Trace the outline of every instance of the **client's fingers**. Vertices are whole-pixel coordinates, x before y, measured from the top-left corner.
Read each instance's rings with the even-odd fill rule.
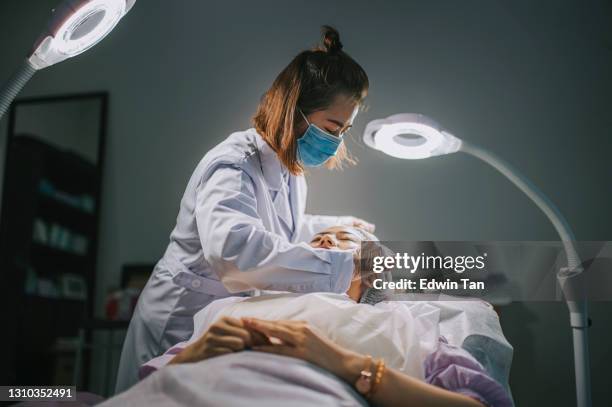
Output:
[[[229,316],[225,316],[220,319],[220,320],[231,326],[242,328],[244,327],[243,321],[240,319],[234,318]]]
[[[209,329],[209,332],[219,336],[234,336],[242,339],[242,340],[246,346],[252,346],[253,341],[251,335],[249,331],[243,327],[238,327],[230,325],[224,320],[222,320],[212,325]]]
[[[295,337],[293,333],[288,329],[286,325],[280,322],[272,321],[261,320],[253,318],[247,318],[242,320],[249,326],[261,332],[269,337],[275,337],[280,339],[284,342],[292,345],[295,344]]]
[[[210,345],[214,348],[218,347],[223,348],[228,348],[234,351],[238,351],[243,350],[247,346],[243,339],[235,336],[223,336],[213,335],[209,341]]]
[[[249,332],[250,332],[253,344],[251,345],[254,346],[263,345],[267,345],[271,344],[271,343],[267,336],[260,332],[256,330],[252,329],[251,328]]]

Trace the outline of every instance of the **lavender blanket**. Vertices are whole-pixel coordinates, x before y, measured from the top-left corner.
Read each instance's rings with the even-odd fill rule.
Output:
[[[272,406],[286,407],[289,400],[292,407],[361,406],[367,406],[366,402],[348,385],[333,375],[311,364],[294,358],[249,351],[237,353],[209,359],[198,363],[168,366],[151,375],[128,390],[99,405],[104,407],[119,406],[227,406]]]

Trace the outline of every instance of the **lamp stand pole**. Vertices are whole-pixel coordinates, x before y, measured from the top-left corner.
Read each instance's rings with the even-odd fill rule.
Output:
[[[561,213],[551,201],[532,183],[515,168],[496,155],[482,148],[462,141],[460,151],[476,157],[489,164],[507,178],[524,193],[542,210],[554,227],[563,243],[567,260],[567,268],[562,268],[557,275],[557,279],[565,296],[570,313],[570,323],[573,335],[574,359],[577,403],[577,407],[591,407],[592,402],[591,397],[590,369],[588,335],[589,321],[587,303],[583,290],[584,284],[581,262],[574,244],[575,238],[569,225]]]
[[[2,118],[10,106],[12,102],[32,76],[36,73],[37,69],[26,59],[3,86],[0,90],[0,120]]]

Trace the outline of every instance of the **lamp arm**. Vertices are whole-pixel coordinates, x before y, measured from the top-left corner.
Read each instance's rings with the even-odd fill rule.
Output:
[[[2,118],[10,106],[12,102],[32,76],[36,73],[37,69],[26,59],[3,86],[0,90],[0,120]]]
[[[538,208],[544,213],[553,225],[561,240],[564,246],[569,271],[580,271],[581,262],[574,244],[575,238],[570,226],[559,210],[549,198],[515,168],[495,154],[480,147],[463,141],[459,150],[478,158],[492,166],[509,180],[535,203]]]
[[[533,201],[544,213],[551,222],[559,235],[564,246],[568,267],[556,275],[566,299],[570,314],[570,323],[572,330],[576,387],[577,407],[588,407],[592,406],[591,391],[590,364],[588,337],[588,329],[589,323],[587,301],[582,297],[585,283],[584,278],[580,278],[583,270],[581,266],[581,262],[574,243],[575,239],[569,224],[554,204],[532,183],[516,169],[495,154],[479,147],[463,141],[459,150],[478,158],[492,166],[507,178]]]

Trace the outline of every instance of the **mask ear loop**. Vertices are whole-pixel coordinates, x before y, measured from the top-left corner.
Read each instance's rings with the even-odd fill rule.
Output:
[[[302,116],[308,125],[310,125],[310,123],[300,108],[298,108],[299,111]]]
[[[308,125],[310,126],[311,124],[308,120],[305,115],[299,107],[298,109],[299,111],[302,116]],[[343,140],[343,136],[346,131],[341,133],[337,136],[336,136],[332,134],[332,136],[340,138],[342,140]],[[315,127],[316,127],[318,128],[319,127],[315,125]]]

